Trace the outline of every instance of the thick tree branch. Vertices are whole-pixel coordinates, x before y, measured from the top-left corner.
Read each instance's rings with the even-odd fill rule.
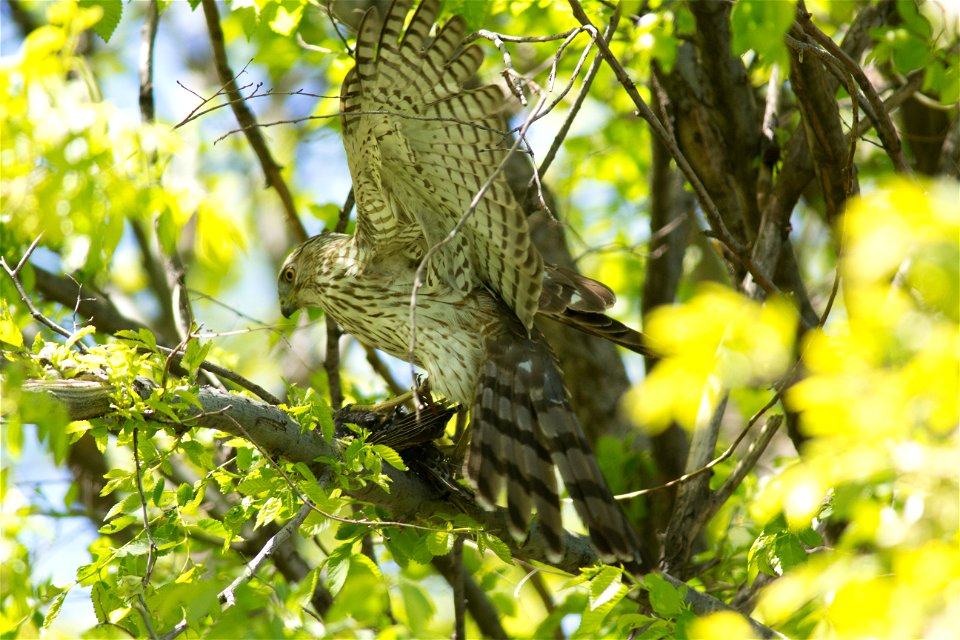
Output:
[[[486,593],[473,579],[462,564],[458,567],[450,555],[434,557],[431,562],[434,567],[451,586],[458,580],[463,579],[463,590],[467,609],[480,630],[483,637],[498,640],[506,640],[508,637],[500,622],[501,614],[492,601],[488,598]]]
[[[314,431],[303,432],[300,425],[278,408],[248,397],[226,393],[212,387],[201,387],[196,396],[202,408],[192,410],[191,426],[213,429],[249,439],[261,449],[285,460],[310,464],[321,485],[330,481],[331,467],[316,462],[317,458],[337,456],[336,448]],[[501,536],[517,560],[536,561],[570,573],[578,573],[580,568],[596,564],[598,560],[588,538],[567,532],[564,539],[565,553],[559,561],[551,562],[547,556],[548,548],[538,523],[533,524],[527,540],[521,544],[514,541],[507,532],[507,517],[505,508],[487,512],[474,503],[458,499],[459,508],[476,521],[482,530]],[[450,513],[453,507],[436,488],[413,472],[401,472],[386,464],[382,471],[389,476],[391,489],[389,493],[371,483],[360,489],[348,492],[353,497],[385,508],[402,521],[417,522],[423,514]],[[109,415],[115,409],[109,404],[113,388],[108,382],[71,379],[67,380],[31,380],[22,385],[25,394],[44,394],[57,400],[63,405],[71,419],[90,419]],[[687,588],[687,600],[697,612],[728,610],[728,606],[706,594]],[[759,624],[763,637],[773,637],[776,633]],[[142,394],[150,393],[151,388],[145,384],[138,390]]]
[[[689,560],[692,553],[694,543],[700,534],[703,523],[698,523],[698,515],[704,509],[710,497],[709,486],[710,474],[702,473],[682,484],[677,493],[674,512],[665,532],[663,546],[663,558],[660,565],[664,571],[678,574],[682,576],[689,572]],[[699,425],[694,432],[687,463],[687,472],[703,468],[714,458],[720,428],[727,403],[728,395],[724,395],[706,424]]]

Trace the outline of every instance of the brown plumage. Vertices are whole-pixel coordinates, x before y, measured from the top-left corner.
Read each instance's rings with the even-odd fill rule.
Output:
[[[462,47],[464,20],[454,17],[427,44],[427,36],[438,12],[438,0],[424,0],[404,33],[400,33],[409,4],[395,1],[380,29],[375,13],[367,13],[358,32],[356,66],[347,76],[341,94],[344,140],[356,195],[358,227],[353,235],[325,233],[310,239],[291,253],[280,272],[278,287],[285,316],[304,306],[319,306],[362,342],[419,365],[429,373],[432,389],[471,411],[471,439],[464,471],[482,503],[491,507],[505,491],[511,534],[522,539],[536,509],[552,556],[562,554],[562,527],[556,469],[603,560],[647,567],[631,526],[609,491],[572,409],[554,355],[533,322],[539,314],[644,353],[641,335],[604,314],[616,298],[605,285],[547,264],[533,245],[525,217],[503,177],[495,179],[459,232],[431,258],[416,298],[416,351],[411,355],[410,303],[418,266],[428,250],[449,234],[504,155],[501,115],[508,101],[492,84],[468,91],[462,88],[483,60],[476,46]]]

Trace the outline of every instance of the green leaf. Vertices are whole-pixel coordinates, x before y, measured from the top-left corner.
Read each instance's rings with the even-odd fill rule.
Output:
[[[65,343],[65,347],[69,349],[77,342],[87,335],[95,333],[96,329],[93,325],[88,325],[73,333]]]
[[[20,348],[24,345],[22,334],[10,314],[6,300],[0,300],[0,341],[13,345],[15,347]]]
[[[42,628],[47,629],[59,614],[68,591],[65,591],[56,596],[56,597],[51,604],[44,618]]]
[[[269,20],[269,26],[274,32],[284,36],[289,36],[298,26],[302,17],[304,6],[303,2],[299,0],[286,0],[275,4],[276,12],[273,18]]]
[[[791,533],[786,533],[778,537],[774,549],[774,557],[777,561],[778,567],[778,573],[782,575],[794,567],[807,561],[807,555],[797,536]]]
[[[680,614],[683,609],[683,598],[678,589],[657,574],[649,574],[644,577],[644,585],[649,591],[650,602],[651,606],[655,612],[665,617],[673,618]]]
[[[98,22],[93,26],[94,31],[106,42],[109,42],[119,23],[122,15],[123,9],[122,0],[80,0],[79,5],[82,7],[90,7],[99,6],[103,11],[102,16]]]
[[[257,513],[255,524],[255,529],[272,522],[277,519],[282,508],[282,502],[280,498],[276,497],[269,497]]]
[[[159,507],[160,505],[163,492],[165,484],[165,479],[161,476],[158,480],[156,484],[152,493],[151,500],[154,505]]]
[[[111,535],[123,530],[134,523],[140,521],[139,517],[132,515],[125,515],[114,518],[99,528],[98,532],[109,535]]]
[[[133,540],[123,545],[121,548],[116,551],[116,557],[135,556],[140,556],[145,555],[149,552],[150,546],[145,537]]]
[[[327,585],[332,595],[336,596],[342,588],[346,580],[350,564],[350,560],[353,555],[354,542],[349,542],[339,546],[331,553],[326,562],[327,572]]]
[[[179,506],[183,507],[193,498],[194,494],[193,486],[187,483],[181,483],[178,487],[176,491],[177,502]]]
[[[477,542],[482,552],[484,548],[489,548],[499,558],[506,563],[512,563],[512,554],[508,546],[498,537],[492,534],[482,532],[477,535]]]
[[[407,471],[408,468],[399,454],[392,448],[387,445],[381,444],[374,444],[373,448],[382,459],[395,468],[401,471]]]
[[[139,337],[141,342],[143,342],[152,352],[157,352],[157,343],[154,334],[149,330],[145,328],[141,328],[138,332]]]
[[[591,610],[595,609],[610,600],[617,592],[621,585],[622,571],[612,566],[604,566],[589,583],[590,594],[589,601]]]
[[[732,46],[734,55],[741,55],[749,50],[754,50],[765,64],[777,63],[785,69],[788,59],[784,38],[794,19],[796,2],[777,0],[740,0],[734,4],[731,13]]]
[[[427,625],[435,611],[434,606],[422,587],[415,583],[405,580],[400,583],[399,587],[407,617],[410,623],[410,628],[414,637],[421,637],[426,635]]]
[[[197,525],[201,530],[210,535],[220,538],[228,538],[230,534],[224,526],[222,522],[211,518],[206,518],[199,521]]]
[[[264,477],[261,470],[258,470],[245,476],[237,485],[236,490],[245,495],[254,496],[268,492],[274,488],[274,484],[273,480]]]
[[[476,31],[484,27],[493,5],[492,0],[448,0],[444,6],[444,13],[452,15],[459,15],[463,17],[467,23],[468,31]]]
[[[378,567],[375,562],[365,555],[361,553],[352,555],[350,563],[364,567],[377,579],[381,579],[382,575]]]
[[[918,36],[924,40],[928,40],[932,37],[933,33],[930,22],[920,14],[915,0],[897,0],[896,4],[897,10],[903,22],[913,34]]]
[[[435,556],[444,556],[452,550],[455,540],[455,535],[447,531],[434,531],[426,535],[425,542],[428,550]]]
[[[192,379],[196,374],[199,367],[206,358],[213,345],[212,342],[207,342],[201,345],[199,341],[195,340],[190,340],[187,345],[181,364],[187,370]]]

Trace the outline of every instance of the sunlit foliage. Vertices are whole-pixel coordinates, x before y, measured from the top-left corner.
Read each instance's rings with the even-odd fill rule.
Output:
[[[391,488],[390,472],[409,468],[405,459],[358,428],[342,436],[322,484],[307,463],[279,460],[238,433],[195,428],[207,361],[242,374],[275,393],[303,432],[334,440],[330,382],[321,357],[327,329],[316,313],[297,324],[278,318],[274,269],[292,244],[281,207],[227,106],[223,105],[213,67],[201,3],[160,2],[160,72],[154,79],[157,121],[146,122],[137,105],[140,35],[147,2],[19,2],[22,35],[5,23],[0,76],[0,253],[11,270],[37,239],[37,248],[17,275],[35,309],[30,310],[6,273],[0,273],[2,424],[0,484],[0,637],[159,637],[184,623],[184,637],[449,637],[454,620],[450,586],[433,565],[463,544],[462,564],[510,637],[749,637],[758,629],[733,610],[697,617],[688,595],[705,591],[789,637],[950,637],[960,628],[960,414],[960,211],[955,164],[924,171],[940,178],[897,177],[873,130],[859,137],[854,157],[861,192],[835,221],[823,215],[823,196],[812,181],[789,218],[797,263],[820,322],[803,321],[794,296],[748,295],[732,273],[737,263],[708,234],[702,208],[690,207],[691,231],[673,304],[644,313],[642,298],[650,261],[653,136],[613,72],[603,64],[544,182],[579,269],[617,290],[616,317],[645,330],[660,362],[647,373],[638,357],[628,361],[633,386],[620,403],[634,430],[601,438],[595,446],[612,487],[632,487],[655,464],[646,443],[679,424],[686,439],[701,433],[723,406],[717,456],[750,425],[745,442],[711,468],[714,491],[736,471],[764,417],[795,419],[796,434],[779,435],[706,524],[682,585],[658,574],[631,576],[614,566],[586,566],[578,575],[513,562],[509,544],[454,508],[400,524],[384,508],[350,497],[359,487]],[[337,90],[351,63],[349,28],[334,29],[324,1],[233,0],[219,6],[230,61],[293,196],[294,205],[310,234],[335,225],[350,186],[339,141]],[[874,75],[903,80],[923,72],[918,88],[927,109],[942,116],[956,146],[960,48],[950,3],[895,1],[860,60]],[[648,103],[660,101],[650,69],[682,70],[681,48],[697,31],[689,2],[622,2],[620,24],[609,45]],[[730,14],[731,44],[759,101],[776,66],[783,80],[796,56],[783,37],[795,18],[795,2],[739,0]],[[561,33],[578,25],[568,4],[551,0],[447,0],[442,15],[463,14],[471,27],[517,36]],[[566,87],[589,37],[580,32],[557,59],[560,41],[506,44],[514,70],[532,80],[528,98]],[[232,607],[218,599],[275,530],[297,516],[306,498],[315,505],[294,534],[301,571],[295,579],[270,562],[236,591]],[[390,387],[358,345],[344,339],[341,382],[346,401],[365,403],[386,399]],[[102,417],[71,421],[63,407],[30,387],[67,380],[104,389]],[[879,3],[820,1],[805,4],[821,30],[839,42],[857,16]],[[539,163],[576,99],[579,77],[568,96],[531,131],[532,162]],[[195,320],[182,337],[164,269],[180,258]],[[772,136],[780,146],[802,125],[790,81],[783,83],[783,117]],[[105,332],[108,312],[89,318],[79,309],[87,294],[112,301],[124,327]],[[497,77],[507,65],[501,51],[483,41],[488,54],[480,75]],[[844,134],[855,120],[850,98],[841,87],[835,96]],[[65,302],[43,287],[49,273],[76,287]],[[582,2],[599,26],[613,15],[609,2]],[[646,502],[624,501],[631,515],[656,516]],[[314,614],[318,592],[332,596],[320,620]],[[925,138],[904,138],[911,162]],[[789,160],[777,157],[767,168],[776,177]],[[32,466],[41,472],[36,482],[19,480]],[[84,477],[84,458],[104,465]],[[390,374],[409,377],[409,367],[393,365]],[[482,635],[468,616],[467,637]],[[60,323],[62,336],[37,317]],[[176,364],[164,349],[179,345]],[[603,381],[573,380],[589,389]]]

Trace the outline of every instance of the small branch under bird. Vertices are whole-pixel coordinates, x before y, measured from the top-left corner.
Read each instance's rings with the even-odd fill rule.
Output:
[[[422,0],[404,29],[410,2],[395,0],[382,22],[374,9],[367,12],[358,31],[355,66],[347,75],[341,91],[342,132],[356,198],[356,229],[353,234],[321,233],[294,249],[280,270],[277,287],[285,317],[302,307],[320,307],[360,341],[426,369],[433,390],[470,411],[470,440],[464,472],[482,504],[491,508],[505,491],[510,534],[522,541],[535,511],[552,556],[561,557],[563,534],[557,471],[602,560],[642,570],[651,567],[628,520],[612,495],[572,409],[557,361],[534,321],[540,315],[645,353],[642,335],[604,314],[616,298],[606,285],[545,263],[534,245],[526,217],[501,174],[491,180],[507,152],[504,120],[510,99],[494,84],[465,90],[484,58],[477,45],[463,46],[466,22],[456,15],[429,37],[439,11],[439,0]],[[417,285],[415,324],[411,322],[411,293]],[[428,258],[420,280],[417,268]]]

